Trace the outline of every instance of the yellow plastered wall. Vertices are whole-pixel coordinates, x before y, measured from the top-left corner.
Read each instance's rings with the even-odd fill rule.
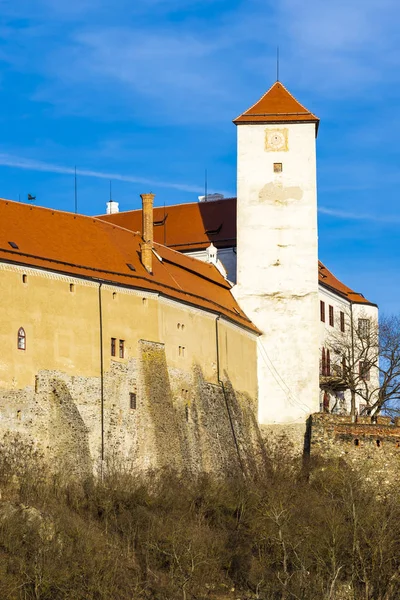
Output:
[[[0,388],[19,389],[34,385],[36,374],[41,370],[58,370],[70,375],[93,377],[100,376],[100,332],[99,283],[18,266],[0,264],[0,288],[1,300],[0,323]],[[124,361],[138,357],[140,339],[164,344],[168,366],[190,373],[195,365],[200,367],[206,380],[217,384],[216,315],[149,293],[102,284],[101,291],[103,338],[103,363],[105,372],[110,369],[111,361]],[[219,367],[221,378],[228,377],[235,389],[249,394],[255,399],[257,395],[256,362],[256,336],[220,318],[218,324]],[[17,337],[20,326],[24,328],[26,335],[26,350],[17,349]],[[111,357],[111,338],[116,338],[116,357]],[[119,359],[119,340],[124,340],[124,359]]]

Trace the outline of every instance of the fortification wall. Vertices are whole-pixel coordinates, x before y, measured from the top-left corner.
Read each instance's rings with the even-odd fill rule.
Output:
[[[365,471],[367,478],[376,482],[389,484],[396,481],[400,473],[400,423],[397,418],[393,424],[390,417],[378,416],[373,423],[371,417],[358,417],[356,422],[352,422],[351,417],[320,413],[316,413],[310,417],[308,430],[309,434],[309,449],[310,455],[343,460],[353,468]]]
[[[18,390],[0,390],[0,436],[18,433],[25,439],[32,441],[43,451],[53,466],[71,474],[100,468],[102,453],[106,464],[115,462],[135,471],[171,467],[188,474],[206,472],[222,475],[231,475],[243,471],[247,473],[262,468],[264,452],[262,440],[256,419],[256,404],[247,393],[235,391],[225,373],[223,386],[207,382],[200,367],[196,366],[189,372],[168,366],[164,344],[142,341],[139,345],[139,357],[123,363],[115,361],[104,375],[103,428],[102,423],[101,382],[99,377],[71,376],[60,371],[41,370],[37,375],[35,385]],[[135,394],[136,408],[130,408],[131,393]]]

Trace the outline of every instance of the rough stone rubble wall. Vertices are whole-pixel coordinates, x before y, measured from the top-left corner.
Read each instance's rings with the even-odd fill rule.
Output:
[[[309,447],[310,455],[343,460],[353,468],[359,470],[365,470],[367,478],[382,483],[388,483],[397,481],[400,468],[400,422],[396,418],[392,425],[390,417],[377,416],[376,422],[372,422],[371,417],[358,417],[356,422],[352,422],[351,417],[318,413],[312,415],[309,420]]]
[[[264,453],[262,440],[256,419],[256,405],[247,394],[235,392],[226,376],[222,387],[205,381],[200,367],[194,367],[190,373],[168,367],[163,344],[141,341],[140,346],[140,358],[125,363],[113,362],[110,371],[104,374],[104,455],[107,463],[115,462],[136,471],[169,467],[190,473],[210,472],[223,475],[254,471],[262,466]],[[70,376],[58,371],[43,371],[37,374],[35,386],[19,390],[0,390],[0,434],[17,433],[32,441],[45,452],[54,466],[61,466],[65,472],[75,473],[99,468],[102,442],[101,429],[101,378]],[[136,393],[137,409],[130,409],[130,393]]]

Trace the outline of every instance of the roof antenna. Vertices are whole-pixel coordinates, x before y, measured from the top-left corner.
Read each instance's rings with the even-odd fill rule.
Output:
[[[77,214],[78,210],[78,205],[77,186],[77,172],[76,167],[75,165],[74,182],[74,205],[75,214]]]
[[[109,201],[112,202],[112,182],[110,179],[110,194]]]
[[[277,66],[276,64],[277,70],[277,74],[276,79],[278,83],[279,81],[279,68],[280,64],[279,63],[280,59],[279,54],[279,44],[277,47],[277,58],[276,56],[277,62]]]

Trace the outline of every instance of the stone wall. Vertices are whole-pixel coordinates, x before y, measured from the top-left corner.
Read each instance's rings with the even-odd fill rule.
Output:
[[[264,449],[256,418],[255,401],[246,393],[235,391],[226,373],[223,384],[217,385],[206,380],[200,367],[195,365],[190,373],[168,366],[164,344],[140,341],[139,358],[123,362],[112,362],[110,370],[105,371],[103,385],[103,406],[104,426],[102,435],[101,381],[99,377],[70,376],[60,371],[42,370],[37,375],[35,385],[19,390],[0,390],[0,436],[13,431],[34,442],[45,453],[53,467],[61,467],[66,474],[100,469],[102,453],[107,464],[116,463],[137,472],[145,470],[169,467],[191,474],[206,472],[222,475],[232,475],[243,472],[247,475],[263,467]],[[130,394],[135,394],[136,407],[131,409]]]
[[[371,417],[358,417],[356,422],[352,422],[351,416],[342,416],[320,413],[310,416],[308,429],[309,435],[309,455],[343,460],[354,469],[364,470],[368,479],[387,484],[397,481],[400,471],[400,422],[396,419],[393,424],[390,417],[379,416],[374,423]]]

